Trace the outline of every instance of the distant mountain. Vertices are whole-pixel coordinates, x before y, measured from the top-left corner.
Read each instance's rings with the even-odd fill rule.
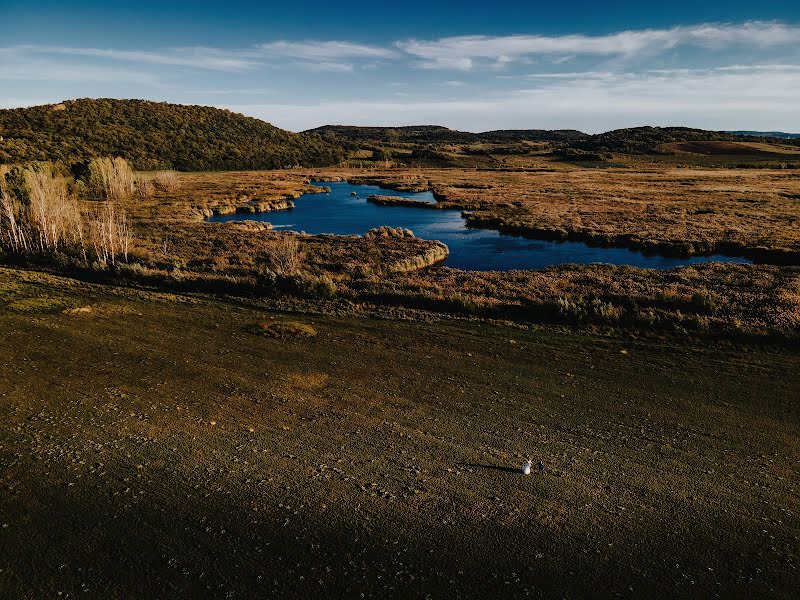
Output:
[[[720,131],[712,131],[682,127],[656,127],[644,126],[640,127],[620,129],[593,135],[581,140],[576,140],[569,143],[570,147],[586,151],[599,152],[611,152],[631,154],[654,154],[661,153],[659,147],[665,144],[680,142],[701,142],[718,141],[739,142],[743,141],[752,142],[754,137],[736,133]],[[763,141],[770,141],[765,137]]]
[[[181,105],[139,100],[93,99],[78,99],[52,105],[0,110],[0,163],[52,160],[69,164],[97,156],[120,156],[126,158],[138,169],[172,168],[182,170],[266,169],[293,166],[324,166],[338,163],[344,156],[342,145],[315,135],[288,132],[258,119],[211,107]]]
[[[771,137],[787,139],[800,139],[800,133],[789,133],[776,131],[766,132],[743,130],[745,131],[730,131],[726,132],[736,135],[759,137]]]
[[[320,135],[328,139],[333,139],[356,143],[411,143],[418,144],[441,143],[469,143],[492,142],[500,143],[524,141],[565,141],[584,138],[587,134],[574,130],[499,130],[480,133],[464,132],[434,125],[402,126],[396,127],[358,126],[326,125],[304,132]]]

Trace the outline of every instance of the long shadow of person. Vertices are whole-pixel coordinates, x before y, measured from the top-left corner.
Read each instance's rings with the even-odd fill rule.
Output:
[[[485,464],[471,463],[460,463],[460,465],[464,467],[468,467],[491,470],[499,471],[509,473],[519,473],[521,472],[520,468],[496,465]]]

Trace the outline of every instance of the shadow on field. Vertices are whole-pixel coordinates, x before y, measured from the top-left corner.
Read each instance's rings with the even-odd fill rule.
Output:
[[[139,498],[82,492],[75,494],[25,481],[16,486],[13,501],[5,490],[0,496],[0,515],[9,525],[0,544],[0,585],[5,598],[72,597],[96,598],[199,597],[252,598],[379,597],[383,598],[632,597],[714,596],[725,597],[790,597],[792,573],[759,554],[759,547],[717,546],[719,539],[708,537],[692,515],[679,526],[672,520],[648,519],[627,528],[623,537],[560,535],[534,522],[524,529],[510,528],[497,519],[459,529],[437,524],[436,515],[417,511],[404,516],[398,506],[388,514],[373,506],[373,525],[347,512],[355,505],[359,513],[368,505],[348,504],[334,515],[270,509],[254,513],[240,497],[197,493],[193,486],[177,484],[173,489],[151,489]],[[740,524],[733,518],[717,524],[713,531],[734,530]],[[697,563],[696,555],[704,556],[709,569]],[[505,472],[513,469],[476,464]]]
[[[471,463],[460,463],[462,467],[467,467],[481,469],[491,470],[508,473],[513,473],[517,474],[521,473],[521,469],[518,467],[512,467],[496,465],[487,464]]]

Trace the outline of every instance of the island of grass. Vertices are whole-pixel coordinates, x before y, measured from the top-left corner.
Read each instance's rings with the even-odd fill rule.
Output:
[[[386,195],[371,194],[367,197],[367,201],[380,206],[400,206],[422,208],[429,208],[436,209],[442,207],[436,203],[424,200]]]

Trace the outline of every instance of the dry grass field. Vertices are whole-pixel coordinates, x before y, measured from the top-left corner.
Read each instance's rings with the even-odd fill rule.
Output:
[[[800,357],[795,349],[666,338],[656,341],[455,321],[411,322],[277,313],[198,296],[179,296],[90,284],[33,272],[0,269],[0,474],[0,587],[5,598],[278,597],[597,597],[646,597],[793,598],[798,587],[800,413]],[[545,475],[524,476],[514,471],[528,456],[545,464]]]
[[[151,198],[131,198],[126,204],[137,240],[131,254],[149,278],[201,280],[200,288],[208,290],[223,282],[263,291],[264,272],[270,268],[270,254],[287,234],[270,231],[265,223],[204,223],[205,216],[217,209],[233,210],[253,202],[276,202],[312,189],[311,179],[376,183],[401,190],[433,190],[442,205],[464,209],[475,226],[492,227],[518,234],[553,239],[578,239],[601,245],[621,245],[682,255],[717,251],[746,255],[769,262],[797,264],[800,253],[800,173],[790,169],[679,168],[641,157],[625,157],[637,163],[631,168],[589,168],[536,156],[528,158],[525,170],[418,169],[344,169],[180,174],[173,190],[156,189]],[[311,277],[314,291],[321,277],[326,296],[341,299],[340,309],[355,311],[363,303],[402,306],[536,322],[554,322],[721,333],[767,335],[795,338],[800,327],[800,272],[797,266],[719,264],[681,268],[667,273],[633,268],[590,265],[552,268],[544,271],[499,274],[459,272],[439,267],[418,270],[445,257],[434,243],[408,237],[297,236],[302,260],[298,269]]]
[[[445,203],[471,211],[475,224],[538,237],[561,239],[580,239],[605,245],[620,245],[685,255],[718,251],[749,254],[769,260],[800,261],[800,173],[794,170],[677,168],[649,163],[635,157],[624,157],[640,163],[628,168],[587,168],[550,162],[518,171],[475,171],[452,169],[378,173],[368,179],[388,185],[403,185],[410,181],[420,181],[431,186]]]
[[[400,189],[432,189],[444,204],[473,212],[476,224],[484,222],[534,236],[585,239],[599,243],[655,249],[681,254],[712,253],[716,250],[755,254],[797,262],[800,249],[800,173],[793,170],[676,168],[638,157],[624,157],[633,164],[628,168],[586,168],[538,157],[528,157],[526,167],[515,170],[422,169],[281,171],[180,174],[181,184],[176,191],[156,193],[152,199],[132,201],[131,214],[151,220],[200,220],[215,208],[241,206],[253,200],[275,201],[316,190],[308,184],[309,178],[372,182]]]

